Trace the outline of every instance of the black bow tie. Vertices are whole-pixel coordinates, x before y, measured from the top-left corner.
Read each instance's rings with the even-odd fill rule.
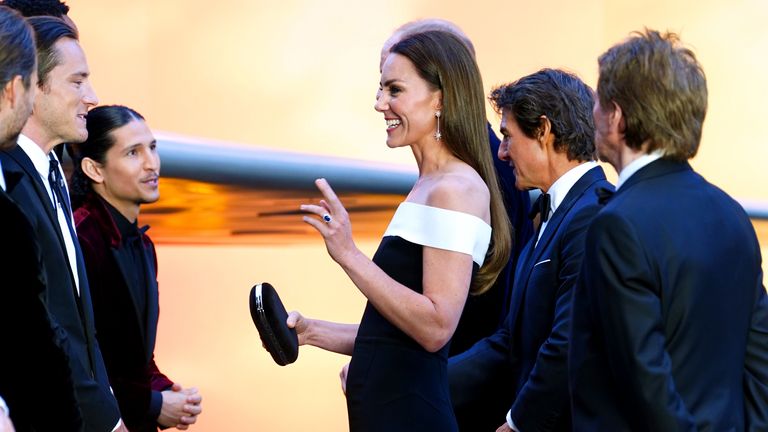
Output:
[[[600,187],[595,190],[595,192],[598,198],[598,203],[602,205],[606,204],[614,195],[615,191],[611,189],[603,187]]]
[[[541,193],[537,199],[534,203],[529,214],[529,218],[534,219],[536,215],[540,215],[540,223],[547,222],[549,217],[550,207],[551,198],[549,194],[545,193]]]

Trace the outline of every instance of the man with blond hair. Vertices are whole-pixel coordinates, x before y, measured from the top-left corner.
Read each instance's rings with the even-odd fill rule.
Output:
[[[737,202],[694,171],[687,161],[697,153],[707,106],[707,87],[704,72],[693,52],[683,46],[675,34],[646,30],[612,47],[599,57],[599,76],[594,114],[597,146],[601,158],[611,164],[619,174],[615,195],[602,193],[605,204],[588,231],[583,269],[574,296],[569,372],[574,431],[619,431],[768,430],[768,379],[768,302],[763,284],[760,247],[748,216]]]

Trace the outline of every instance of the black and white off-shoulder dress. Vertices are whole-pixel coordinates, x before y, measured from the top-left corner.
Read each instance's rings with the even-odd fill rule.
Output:
[[[347,400],[350,431],[457,431],[457,426],[450,402],[447,369],[448,344],[435,353],[430,353],[392,324],[368,302],[360,324],[347,377]],[[393,279],[417,292],[422,293],[422,249],[426,246],[469,254],[473,257],[473,272],[481,267],[490,243],[491,227],[481,219],[470,214],[403,201],[399,206],[372,260]]]

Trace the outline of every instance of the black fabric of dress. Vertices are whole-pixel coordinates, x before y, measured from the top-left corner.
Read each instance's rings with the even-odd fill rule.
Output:
[[[447,373],[448,344],[435,353],[428,352],[379,313],[374,306],[368,303],[359,327],[347,379],[347,401],[350,431],[360,432],[393,431],[459,431],[450,401]],[[422,254],[423,246],[409,242],[397,236],[386,236],[382,241],[373,258],[374,262],[393,279],[417,292],[422,293]]]

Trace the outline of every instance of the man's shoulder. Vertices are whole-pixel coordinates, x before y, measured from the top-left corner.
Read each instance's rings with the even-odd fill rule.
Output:
[[[105,230],[103,221],[99,219],[98,212],[87,206],[83,206],[74,211],[74,217],[78,238],[83,248],[92,248],[105,249],[110,238],[110,233]]]
[[[3,161],[3,169],[6,174],[7,194],[21,210],[31,218],[36,219],[45,215],[47,211],[39,193],[36,189],[33,179],[19,165],[13,166]]]
[[[569,218],[574,218],[593,217],[603,206],[599,201],[600,191],[605,190],[611,192],[615,190],[614,185],[608,182],[601,167],[597,167],[584,174],[580,180],[574,185],[573,192],[578,194],[575,198],[571,207]],[[581,187],[578,186],[581,182]]]
[[[31,160],[21,147],[16,146],[10,149],[0,151],[0,160],[2,160],[3,170],[16,171],[27,171],[27,167],[32,164]]]

